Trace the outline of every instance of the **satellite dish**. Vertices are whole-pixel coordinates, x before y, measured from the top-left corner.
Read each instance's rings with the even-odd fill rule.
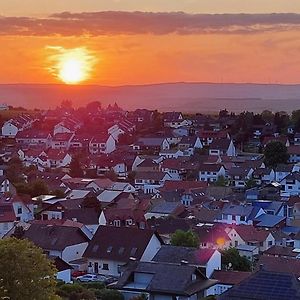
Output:
[[[229,269],[230,268],[232,267],[232,263],[230,262],[228,265]]]

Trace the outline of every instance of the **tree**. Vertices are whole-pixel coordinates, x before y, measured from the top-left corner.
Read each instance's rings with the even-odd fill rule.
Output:
[[[278,141],[270,141],[266,146],[264,150],[264,154],[265,158],[264,161],[267,166],[275,168],[279,164],[286,164],[289,158],[289,155],[287,151],[287,148],[282,142]]]
[[[141,294],[130,299],[131,300],[148,300],[148,296],[144,293]]]
[[[217,180],[214,184],[217,186],[224,187],[228,185],[228,180],[223,176],[219,176]]]
[[[192,231],[190,231],[176,230],[174,234],[171,235],[171,245],[176,246],[193,247],[197,248],[199,245],[199,239],[197,235]]]
[[[70,176],[74,178],[78,177],[82,177],[83,175],[83,171],[81,167],[80,158],[78,156],[74,156],[71,161],[70,166]]]
[[[232,268],[233,270],[240,271],[251,271],[251,264],[249,260],[245,257],[240,256],[240,255],[237,249],[235,248],[230,248],[226,250],[224,250],[221,252],[222,256],[222,264],[223,268]]]
[[[257,184],[255,180],[256,179],[251,178],[247,180],[246,183],[246,188],[249,189],[250,189],[257,186]]]
[[[46,257],[41,250],[28,240],[21,240],[14,238],[10,238],[6,239],[0,240],[0,279],[0,298],[4,299],[8,297],[7,299],[24,300],[41,299],[39,300],[58,299],[55,294],[55,288],[56,284],[55,277],[56,270],[50,261]]]
[[[9,180],[13,183],[23,182],[24,180],[22,176],[24,168],[23,167],[22,161],[17,157],[13,157],[8,163],[7,165],[8,167],[6,171],[6,175]]]

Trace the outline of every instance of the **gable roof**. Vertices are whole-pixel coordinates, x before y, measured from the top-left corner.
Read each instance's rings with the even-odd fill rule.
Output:
[[[68,246],[87,242],[89,240],[79,228],[75,227],[61,226],[57,225],[53,225],[35,224],[34,222],[24,234],[24,237],[32,241],[37,246],[47,250],[55,250],[60,251],[64,250]]]
[[[130,277],[135,273],[142,273],[152,275],[150,280],[143,289],[153,293],[164,294],[187,295],[192,295],[207,288],[215,283],[215,281],[209,280],[194,266],[176,264],[149,262],[137,262],[131,264],[118,281],[115,287],[118,288],[126,287],[129,282],[130,285]],[[196,277],[194,281],[192,278],[195,273]]]
[[[214,140],[210,145],[210,149],[216,149],[220,150],[227,151],[231,142],[231,140],[226,138],[221,138],[223,139],[214,139]]]
[[[266,230],[259,230],[254,227],[250,225],[238,225],[233,228],[240,236],[245,242],[261,242],[265,241],[268,236],[271,232]]]
[[[84,254],[84,257],[88,258],[92,258],[114,260],[120,262],[128,262],[131,256],[139,260],[142,256],[154,233],[160,241],[160,237],[151,230],[145,229],[140,229],[129,227],[100,226],[99,226]]]
[[[163,245],[151,261],[159,262],[180,264],[183,261],[187,261],[191,265],[201,266],[205,266],[208,261],[217,250],[213,249],[199,249],[188,247],[175,246],[167,245]]]

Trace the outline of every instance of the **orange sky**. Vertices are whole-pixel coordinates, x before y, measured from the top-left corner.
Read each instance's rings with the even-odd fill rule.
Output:
[[[272,28],[262,29],[256,30],[256,24],[249,24],[238,15],[238,29],[226,19],[221,28],[210,29],[211,24],[206,25],[208,32],[204,33],[198,27],[188,34],[179,31],[185,29],[185,25],[178,29],[170,29],[173,25],[163,23],[165,19],[160,19],[162,26],[155,27],[145,22],[145,27],[149,25],[147,33],[137,28],[132,29],[126,22],[122,33],[123,25],[110,31],[92,34],[94,26],[87,35],[77,31],[64,33],[53,31],[57,24],[45,25],[46,30],[40,31],[34,27],[33,33],[23,33],[19,31],[11,31],[12,26],[0,31],[0,83],[60,83],[59,79],[49,72],[49,67],[54,63],[48,60],[51,55],[50,47],[62,47],[66,49],[85,47],[98,61],[93,67],[90,78],[84,84],[114,85],[185,81],[228,82],[300,83],[300,31],[298,23],[295,25],[282,27],[283,21],[271,23]],[[165,27],[167,31],[162,33],[157,31]],[[16,21],[8,19],[8,23]],[[115,20],[116,24],[123,21]],[[9,16],[14,11],[9,10]],[[244,32],[250,28],[250,33]],[[38,23],[39,19],[33,21]],[[234,29],[233,33],[228,31]]]

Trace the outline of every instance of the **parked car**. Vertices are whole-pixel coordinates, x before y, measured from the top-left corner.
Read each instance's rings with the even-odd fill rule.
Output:
[[[83,271],[75,271],[73,272],[72,273],[72,277],[74,278],[78,278],[76,277],[82,276],[87,274],[87,272]]]
[[[77,277],[77,280],[81,282],[88,282],[99,281],[99,280],[97,276],[98,275],[90,274],[87,274]]]

